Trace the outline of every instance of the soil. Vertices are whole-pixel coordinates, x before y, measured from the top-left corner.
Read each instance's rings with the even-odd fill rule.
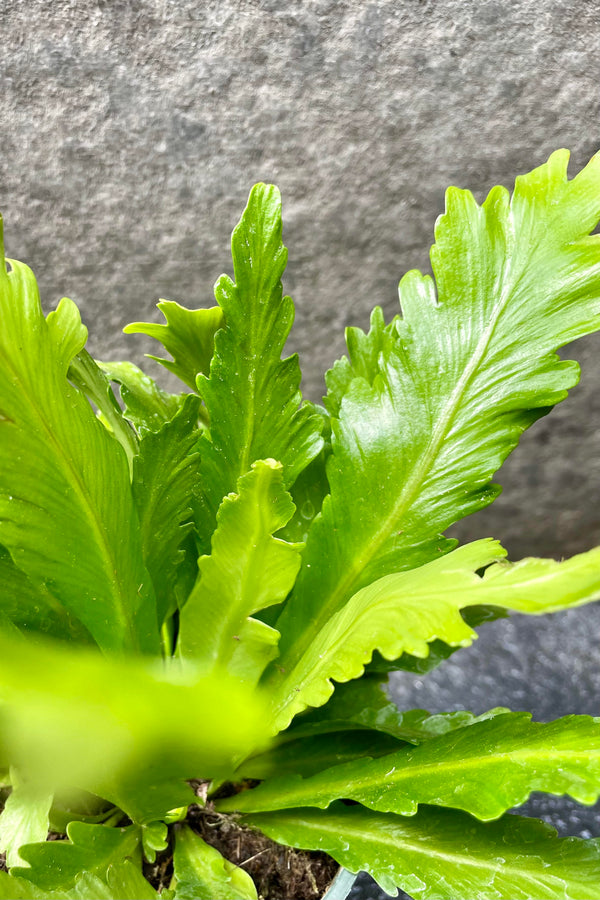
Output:
[[[209,801],[205,806],[193,805],[189,808],[186,823],[209,844],[219,850],[224,857],[239,866],[251,876],[257,888],[259,900],[317,900],[322,897],[334,878],[339,867],[337,863],[324,853],[298,850],[279,845],[260,832],[241,825],[234,816],[217,812]],[[160,891],[169,886],[173,874],[172,847],[157,855],[155,863],[144,865],[144,875],[155,889]]]
[[[206,807],[190,806],[187,823],[209,844],[215,847],[229,860],[239,866],[251,876],[256,885],[259,896],[265,900],[315,900],[323,896],[335,876],[339,866],[332,858],[321,852],[303,851],[279,845],[261,833],[241,825],[231,816],[215,812],[209,802]]]
[[[333,880],[339,867],[335,861],[324,853],[298,850],[279,845],[260,832],[241,825],[234,816],[217,812],[209,801],[205,806],[194,804],[189,807],[186,823],[209,844],[219,850],[225,858],[239,866],[251,876],[256,885],[260,900],[317,900],[321,898]],[[173,875],[172,846],[158,854],[155,863],[144,863],[144,875],[158,892],[168,888]],[[67,835],[50,833],[47,840],[64,840]],[[6,871],[5,855],[0,853],[0,870]]]

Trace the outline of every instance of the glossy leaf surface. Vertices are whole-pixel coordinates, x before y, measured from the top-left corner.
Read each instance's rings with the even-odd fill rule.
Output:
[[[124,407],[124,415],[135,427],[140,434],[150,431],[158,431],[177,414],[186,398],[187,394],[172,394],[160,388],[153,379],[132,363],[125,361],[117,362],[99,362],[98,365],[110,380],[119,384],[121,397]]]
[[[49,321],[44,318],[33,273],[21,263],[12,262],[8,273],[0,252],[0,541],[10,552],[15,563],[36,586],[46,586],[57,602],[81,621],[102,648],[109,650],[140,649],[153,652],[159,647],[155,605],[151,582],[143,565],[137,520],[131,496],[127,458],[122,448],[98,420],[84,396],[66,379],[71,357],[83,347],[87,333],[73,304],[64,303]]]
[[[554,829],[536,820],[509,815],[494,823],[482,824],[461,812],[425,808],[412,818],[378,813],[360,807],[339,804],[329,810],[304,809],[248,816],[244,820],[278,842],[291,846],[325,851],[351,872],[366,871],[391,895],[400,887],[416,900],[540,900],[597,900],[600,883],[600,847],[597,840],[557,839]]]
[[[84,875],[79,878],[75,886],[68,890],[44,891],[42,896],[39,888],[27,879],[10,875],[5,872],[0,871],[0,900],[81,900],[124,900],[121,891],[117,896],[106,883],[94,875]],[[159,896],[155,893],[147,895],[139,894],[135,900],[147,900],[148,895],[151,900]]]
[[[143,875],[139,866],[128,858],[118,864],[109,866],[107,873],[107,881],[111,895],[111,900],[159,900],[160,896],[152,887]]]
[[[460,615],[460,610],[471,605],[489,604],[528,614],[540,614],[568,608],[592,601],[600,596],[600,547],[561,562],[533,558],[510,564],[503,561],[505,552],[497,541],[481,540],[464,546],[417,569],[383,577],[361,590],[317,632],[313,629],[313,642],[295,667],[272,679],[272,685],[281,684],[276,694],[276,724],[281,729],[288,724],[292,715],[309,705],[320,706],[334,691],[330,680],[347,681],[361,675],[375,648],[387,659],[393,660],[405,653],[426,659],[431,641],[439,639],[451,646],[468,646],[477,636]],[[483,578],[476,573],[485,567]]]
[[[542,166],[517,180],[512,198],[501,186],[493,189],[481,207],[467,190],[448,189],[445,214],[438,220],[431,258],[435,281],[413,270],[400,283],[401,316],[388,326],[376,315],[369,335],[350,334],[348,361],[331,376],[332,451],[327,470],[331,493],[311,529],[297,585],[276,626],[282,632],[280,668],[291,671],[319,631],[360,588],[379,577],[417,566],[449,550],[451,545],[438,536],[454,522],[492,502],[499,489],[489,481],[516,444],[522,431],[562,399],[579,378],[578,365],[558,358],[556,349],[600,326],[600,235],[589,236],[600,218],[600,154],[573,179],[567,180],[568,152],[559,150]]]
[[[219,665],[230,668],[245,680],[256,682],[270,658],[276,654],[277,633],[260,621],[248,618],[255,613],[283,600],[292,587],[300,565],[300,545],[288,543],[272,536],[292,517],[295,508],[290,497],[282,486],[282,466],[273,460],[256,461],[249,472],[239,479],[238,493],[227,495],[220,507],[210,555],[199,559],[200,578],[180,614],[179,651],[184,658],[197,659],[210,668]]]
[[[300,371],[296,355],[282,360],[281,355],[293,322],[294,314],[292,298],[283,296],[281,279],[287,260],[287,251],[281,240],[281,202],[278,190],[272,186],[260,184],[253,188],[245,211],[232,236],[232,253],[235,282],[225,275],[216,283],[216,297],[225,319],[225,326],[216,334],[214,354],[208,378],[201,376],[198,380],[198,390],[206,405],[210,421],[210,436],[200,442],[203,475],[199,518],[204,524],[200,529],[207,550],[217,511],[224,496],[236,489],[239,476],[245,474],[255,460],[273,458],[282,463],[284,485],[288,487],[321,449],[321,418],[307,407],[301,408]]]
[[[0,594],[0,615],[17,628],[26,634],[33,641],[38,634],[85,644],[95,644],[93,638],[77,618],[68,612],[62,604],[58,602],[45,585],[34,585],[24,572],[17,568],[7,550],[0,546],[0,583],[2,587]]]
[[[34,900],[58,898],[80,900],[153,900],[159,896],[142,874],[139,840],[141,830],[134,826],[119,828],[73,822],[67,828],[67,840],[30,844],[25,853],[31,868],[15,868],[16,875],[12,887],[16,881],[20,892],[13,897],[30,897]],[[26,893],[24,887],[28,882],[32,893]]]
[[[173,358],[172,360],[154,356],[150,356],[179,378],[193,390],[196,391],[196,379],[199,373],[207,374],[214,349],[215,332],[223,325],[223,311],[218,307],[190,310],[173,301],[162,300],[156,305],[166,319],[166,324],[136,322],[126,326],[124,330],[125,334],[140,333],[145,334],[159,341]]]
[[[71,361],[68,371],[68,380],[77,387],[97,406],[101,419],[122,446],[127,456],[131,471],[133,459],[138,450],[136,435],[131,425],[124,416],[114,393],[109,379],[104,371],[84,348]]]
[[[163,821],[157,821],[143,825],[141,838],[144,856],[149,862],[154,863],[156,859],[156,854],[166,849],[168,845],[168,827]]]
[[[425,658],[404,654],[396,660],[386,660],[376,651],[371,661],[366,668],[366,672],[375,674],[388,673],[392,671],[406,671],[423,675],[427,674],[432,671],[459,649],[437,639],[429,644],[429,654]],[[465,621],[471,628],[476,629],[483,624],[492,622],[510,616],[509,612],[498,607],[482,606],[478,605],[461,610],[461,615]]]
[[[140,829],[136,826],[121,828],[73,822],[67,828],[67,841],[54,841],[32,844],[22,851],[22,855],[31,868],[15,868],[14,875],[26,878],[43,890],[51,890],[73,887],[78,876],[83,873],[96,875],[103,880],[106,880],[109,866],[120,863],[129,857],[135,856],[140,857]]]
[[[139,518],[144,561],[154,584],[157,600],[157,613],[160,626],[168,612],[173,613],[176,607],[175,590],[179,568],[184,559],[182,544],[192,529],[192,499],[198,477],[199,462],[197,453],[193,452],[198,435],[197,427],[199,398],[189,394],[178,413],[157,431],[144,434],[140,442],[138,456],[134,459],[133,494]]]
[[[594,804],[600,794],[600,721],[586,716],[570,716],[545,724],[531,722],[530,713],[505,713],[426,741],[417,747],[403,748],[374,760],[359,760],[325,770],[309,778],[276,778],[223,803],[220,808],[238,808],[251,811],[309,806],[324,808],[337,799],[353,800],[378,811],[413,815],[420,804],[447,806],[464,810],[483,820],[496,819],[508,810],[525,802],[534,790],[558,795],[567,794],[582,803]]]
[[[213,847],[209,845],[187,826],[179,826],[176,832],[174,859],[175,892],[174,900],[247,900],[257,900],[256,888],[250,876],[242,869],[227,860]]]

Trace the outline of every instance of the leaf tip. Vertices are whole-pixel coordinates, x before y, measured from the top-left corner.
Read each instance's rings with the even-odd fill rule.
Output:
[[[259,202],[275,202],[281,204],[281,194],[277,186],[273,184],[265,182],[259,182],[254,184],[249,193],[249,202],[255,200]]]
[[[282,203],[281,194],[276,185],[260,182],[251,188],[246,206],[240,224],[249,218],[257,222],[261,221],[266,224],[268,228],[280,234],[282,223]]]
[[[268,457],[263,459],[253,462],[251,466],[252,469],[257,469],[266,468],[275,471],[282,471],[283,467],[281,463],[273,458]]]

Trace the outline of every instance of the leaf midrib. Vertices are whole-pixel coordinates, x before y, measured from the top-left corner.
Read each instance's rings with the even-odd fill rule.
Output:
[[[78,472],[69,459],[61,451],[61,446],[46,421],[39,406],[31,392],[24,389],[23,380],[19,371],[14,366],[10,357],[5,356],[4,362],[13,374],[21,388],[21,397],[26,398],[27,402],[35,417],[41,425],[48,441],[55,449],[55,456],[58,460],[68,483],[72,484],[79,499],[81,507],[96,538],[97,545],[101,550],[101,557],[108,583],[112,586],[111,595],[115,597],[114,587],[118,586],[118,599],[122,601],[123,596],[120,581],[114,579],[113,574],[118,575],[118,567],[109,542]],[[132,646],[137,646],[135,631],[133,624],[124,612],[124,604],[118,602],[113,608],[121,625],[132,640]],[[13,423],[15,427],[23,433],[23,427]],[[72,386],[70,390],[77,391]]]
[[[427,452],[421,457],[421,463],[414,468],[391,512],[378,529],[373,537],[369,539],[367,549],[352,566],[350,570],[331,596],[331,602],[337,604],[340,598],[350,591],[352,585],[363,571],[376,556],[394,528],[418,495],[424,479],[429,472],[438,455],[452,422],[458,411],[460,402],[484,357],[498,321],[508,301],[504,301],[479,343],[478,350],[465,370],[444,408],[444,412],[436,424]]]
[[[247,605],[249,590],[248,585],[256,582],[255,569],[258,562],[255,551],[258,544],[264,544],[259,539],[264,532],[261,528],[263,513],[260,503],[253,503],[258,515],[253,516],[254,526],[251,531],[252,536],[249,542],[250,548],[246,553],[248,564],[243,566],[241,576],[239,594],[239,601],[229,607],[229,614],[223,617],[217,647],[217,661],[225,666],[235,651],[234,634],[242,628],[245,620],[249,617],[250,613],[243,613],[244,609]]]
[[[518,611],[525,611],[531,614],[541,614],[553,611],[555,605],[542,607],[538,604],[532,604],[533,608],[525,609],[524,604],[510,604],[505,601],[494,604],[494,594],[505,596],[506,590],[538,590],[544,583],[571,576],[554,569],[537,576],[504,584],[502,577],[486,582],[485,577],[471,585],[464,585],[454,589],[445,589],[443,609],[444,613],[461,610],[484,603]],[[336,656],[339,648],[343,646],[362,619],[368,616],[374,607],[380,611],[388,606],[393,606],[396,612],[403,596],[409,599],[409,607],[412,613],[422,605],[423,600],[433,596],[434,590],[430,587],[424,590],[414,591],[403,594],[397,587],[385,597],[362,607],[356,615],[319,656],[318,669],[323,670],[327,665],[327,660]],[[291,684],[296,697],[304,688],[307,682],[315,680],[315,666],[299,680],[296,674],[297,670],[303,659],[304,653],[296,661],[293,668],[287,669],[279,684],[279,702],[272,707],[278,716],[289,705],[290,697],[286,690],[285,685]],[[436,638],[443,640],[451,646],[465,646],[464,642],[457,643],[447,635],[437,634],[427,636],[423,635],[421,639],[428,643]],[[400,652],[415,653],[406,642]],[[474,596],[469,599],[468,594],[472,592],[483,591],[485,596]],[[569,605],[573,607],[587,601],[583,598]],[[461,597],[461,603],[452,603],[452,596]],[[312,646],[321,633],[319,630],[308,646]],[[331,620],[344,613],[342,608]],[[564,604],[559,604],[560,609],[566,608]],[[392,578],[396,576],[391,575],[383,577]]]
[[[246,328],[250,335],[249,345],[251,349],[250,354],[244,354],[244,362],[248,373],[249,398],[247,414],[245,420],[244,436],[234,485],[230,485],[230,491],[237,491],[237,479],[249,470],[251,450],[255,434],[256,418],[257,367],[256,360],[260,358],[257,352],[258,338],[263,329],[257,329],[256,314],[257,306],[260,310],[260,295],[255,283],[252,288],[254,315],[249,315]],[[238,280],[237,275],[234,289],[238,308],[237,320],[243,319],[243,306],[241,301],[243,276]],[[254,269],[254,261],[250,254],[250,267],[255,276],[260,272],[259,280],[262,285],[262,266],[259,266],[258,271]],[[261,246],[264,246],[263,233],[261,228]],[[248,237],[238,239],[244,240],[248,245]],[[243,340],[239,343],[243,346]]]
[[[478,344],[477,349],[446,404],[442,415],[436,424],[427,452],[421,457],[422,461],[413,471],[390,513],[374,535],[365,537],[366,550],[349,566],[347,572],[320,608],[319,618],[311,622],[311,633],[321,628],[323,621],[330,617],[332,607],[337,608],[342,598],[352,593],[352,586],[364,570],[376,556],[392,531],[418,495],[424,479],[435,461],[460,406],[460,402],[483,360],[498,323],[525,271],[525,262],[518,275],[501,295],[491,321]],[[291,645],[288,655],[279,661],[280,667],[290,670],[304,654],[311,640],[306,641],[306,630],[301,638]]]
[[[404,836],[398,839],[395,835],[389,835],[381,828],[376,837],[372,837],[367,830],[368,823],[352,827],[344,819],[327,827],[327,823],[320,822],[316,825],[308,823],[309,830],[318,831],[319,836],[328,831],[338,838],[341,833],[345,842],[348,837],[355,837],[359,843],[371,844],[377,849],[383,844],[388,846],[397,853],[399,843],[409,851],[426,858],[433,857],[448,862],[458,867],[470,867],[474,869],[499,872],[503,875],[531,880],[534,886],[541,883],[553,888],[555,880],[564,881],[561,875],[553,875],[551,869],[531,874],[531,860],[540,857],[534,853],[525,858],[523,868],[505,861],[501,864],[478,860],[469,852],[451,853],[432,848],[431,840],[427,840],[426,847],[420,842],[412,842]],[[508,849],[511,855],[517,852],[517,847],[499,843],[494,849],[499,851],[495,859]],[[338,846],[326,847],[321,843],[318,848],[333,855],[338,851]],[[539,842],[524,845],[530,849],[539,847]],[[570,878],[571,885],[579,883],[586,887],[586,882],[575,882]],[[378,873],[373,865],[371,872],[375,878]],[[394,886],[398,887],[400,882],[396,881]],[[550,875],[551,881],[544,880]],[[301,823],[306,827],[306,821]]]
[[[377,789],[383,786],[392,788],[404,780],[411,780],[419,777],[419,773],[434,769],[436,773],[456,771],[463,773],[467,770],[480,767],[486,768],[490,765],[497,765],[503,762],[540,761],[556,762],[557,755],[562,760],[578,759],[583,756],[586,762],[590,762],[590,757],[600,761],[600,748],[593,751],[583,750],[566,750],[540,752],[533,750],[497,752],[480,756],[473,756],[449,761],[432,760],[431,762],[414,764],[409,760],[402,761],[397,764],[400,768],[395,771],[388,782],[383,780],[386,776],[380,773],[374,774],[367,778],[360,777],[360,784],[347,795],[347,799],[361,799],[357,796],[369,788]],[[302,790],[296,794],[292,791],[292,798],[301,800],[304,794],[310,795],[310,779],[306,779],[296,785]],[[318,775],[328,785],[335,785],[334,769],[325,770],[327,777]],[[385,765],[380,768],[394,767],[392,759],[388,757]],[[278,796],[285,797],[285,791],[278,790]],[[353,763],[345,763],[349,770]],[[336,792],[335,800],[341,795]],[[323,790],[317,785],[317,791]],[[412,750],[405,755],[416,752]],[[331,790],[338,791],[334,786]]]
[[[349,638],[363,619],[368,616],[374,605],[378,608],[385,605],[381,602],[362,607],[333,638],[329,638],[326,648],[321,647],[323,652],[318,654],[318,663],[311,665],[307,672],[305,666],[301,679],[296,673],[302,662],[306,653],[299,654],[293,665],[286,670],[280,671],[278,689],[274,697],[272,709],[275,721],[279,722],[281,715],[302,692],[307,684],[313,683],[317,680],[329,680],[330,676],[322,674],[327,668],[329,661],[337,656],[339,649],[344,647]],[[453,646],[459,646],[447,633],[443,639],[440,634],[420,637],[421,642],[428,642],[436,638],[441,639]],[[477,605],[477,601],[456,606],[444,604],[444,613],[458,611],[464,606]],[[359,665],[364,665],[370,658],[374,647],[365,645],[364,653]],[[398,652],[415,652],[415,647],[406,641]],[[320,638],[324,625],[308,643],[307,650]],[[333,622],[343,615],[345,609],[341,608],[329,621]],[[422,592],[422,596],[431,596],[431,590]],[[466,646],[463,639],[460,645]],[[419,595],[411,594],[413,598]],[[288,690],[287,685],[291,686]]]
[[[525,867],[521,868],[514,864],[507,864],[505,859],[501,866],[496,863],[481,861],[466,853],[450,853],[431,848],[431,844],[429,841],[425,850],[421,843],[413,843],[403,838],[402,843],[411,851],[426,857],[432,856],[451,863],[457,866],[469,866],[475,869],[493,870],[504,875],[509,874],[513,877],[530,879],[534,885],[544,881],[545,872],[532,873],[530,868],[531,862],[528,857],[524,862]],[[385,836],[383,842],[390,845],[393,849],[397,849],[398,844]],[[498,845],[498,855],[506,851],[506,846]],[[562,881],[561,876],[555,876],[548,872],[552,879],[550,887],[555,878]],[[368,835],[366,840],[376,844],[381,841],[370,839]],[[364,839],[364,832],[360,832],[359,837]],[[512,854],[516,848],[509,847]]]

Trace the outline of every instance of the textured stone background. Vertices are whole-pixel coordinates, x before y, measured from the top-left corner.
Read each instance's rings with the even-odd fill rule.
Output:
[[[199,305],[211,303],[213,282],[228,266],[229,235],[255,180],[274,180],[282,189],[290,261],[286,286],[298,305],[292,348],[300,351],[309,396],[320,397],[323,370],[342,352],[344,325],[367,325],[370,308],[380,302],[390,316],[397,308],[396,282],[409,267],[428,267],[428,248],[447,184],[470,187],[480,199],[495,182],[510,186],[515,176],[541,162],[558,146],[571,147],[574,171],[600,146],[600,67],[595,49],[600,30],[600,11],[594,0],[525,0],[518,2],[431,0],[304,2],[104,0],[0,0],[0,205],[6,221],[7,252],[30,263],[38,275],[45,304],[52,306],[63,293],[76,298],[91,329],[91,350],[101,357],[142,356],[142,340],[120,335],[126,321],[152,316],[159,296]],[[492,532],[505,540],[513,554],[574,552],[600,540],[599,487],[600,367],[595,362],[600,342],[592,339],[576,348],[584,369],[583,383],[566,406],[532,430],[500,478],[507,491],[493,509],[461,526],[461,536]]]
[[[594,0],[477,0],[407,0],[363,2],[356,0],[210,0],[200,3],[189,0],[0,0],[0,209],[5,213],[7,253],[34,266],[48,308],[64,293],[78,301],[91,331],[91,349],[99,358],[140,357],[147,345],[119,333],[128,320],[151,317],[155,300],[164,296],[192,305],[210,304],[215,277],[229,269],[228,240],[252,182],[276,181],[284,195],[285,238],[291,252],[286,287],[298,303],[292,348],[300,351],[309,396],[320,397],[323,371],[343,349],[343,326],[366,323],[375,302],[394,313],[398,278],[410,267],[427,267],[433,225],[449,183],[471,188],[480,199],[495,182],[510,186],[515,175],[540,163],[558,146],[571,147],[574,171],[600,146],[599,6]],[[499,478],[506,491],[493,508],[463,523],[457,531],[464,539],[490,534],[504,540],[512,554],[571,554],[600,542],[600,368],[597,339],[589,339],[573,351],[583,365],[583,382],[564,406],[532,429]],[[487,627],[476,649],[461,653],[426,682],[399,678],[394,689],[402,702],[441,707],[531,706],[543,718],[569,711],[597,713],[596,695],[600,684],[597,647],[600,609],[584,609],[541,622],[512,620]]]

